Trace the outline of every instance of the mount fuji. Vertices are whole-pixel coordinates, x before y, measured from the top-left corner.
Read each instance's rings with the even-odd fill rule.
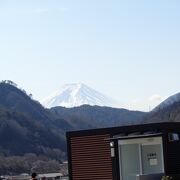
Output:
[[[82,83],[76,83],[72,84],[67,84],[61,87],[61,88],[39,102],[43,105],[48,108],[59,106],[71,108],[72,107],[77,107],[85,104],[90,105],[94,105],[112,107],[120,107],[120,105],[116,101],[111,98],[106,96],[99,92],[93,89]]]

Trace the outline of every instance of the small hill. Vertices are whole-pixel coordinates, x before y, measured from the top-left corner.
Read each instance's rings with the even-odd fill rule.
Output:
[[[148,123],[169,122],[180,122],[180,100],[179,102],[175,102],[169,105],[164,107],[164,108],[157,109],[156,111],[153,111],[149,113],[147,113],[145,117],[141,123]]]
[[[168,107],[174,104],[175,103],[176,103],[180,102],[180,93],[177,93],[169,97],[161,103],[159,105],[153,109],[153,111],[157,111]]]
[[[170,122],[180,122],[180,93],[178,93],[169,97],[152,110],[151,112],[147,113],[145,117],[141,123],[147,123]]]

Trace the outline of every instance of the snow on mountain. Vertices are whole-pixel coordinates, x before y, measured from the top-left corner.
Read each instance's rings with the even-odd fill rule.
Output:
[[[155,111],[156,111],[160,109],[163,109],[177,102],[180,102],[180,93],[178,93],[169,97],[157,106],[152,110]]]
[[[45,107],[49,108],[58,106],[67,107],[75,107],[80,106],[85,104],[92,105],[104,106],[115,107],[119,107],[119,104],[115,101],[110,98],[91,88],[84,84],[80,83],[75,83],[73,84],[67,84],[60,88],[60,90],[58,90],[53,93],[49,96],[40,101]]]

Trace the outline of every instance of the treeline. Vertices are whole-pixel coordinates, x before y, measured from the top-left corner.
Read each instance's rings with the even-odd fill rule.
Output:
[[[0,156],[0,175],[14,175],[24,173],[30,174],[33,172],[35,172],[39,174],[42,173],[51,173],[60,172],[64,174],[65,175],[67,175],[67,165],[65,164],[61,164],[59,161],[50,159],[44,156],[37,156],[36,154],[30,153],[28,154],[23,155],[25,156],[11,156],[7,157],[3,156]]]
[[[19,87],[18,86],[16,83],[10,80],[2,80],[1,82],[0,80],[0,84],[8,84],[17,88],[19,88],[19,90],[20,90],[25,94],[31,98],[32,98],[32,94],[31,93],[29,94],[23,89]],[[38,102],[38,101],[37,100],[37,102]]]

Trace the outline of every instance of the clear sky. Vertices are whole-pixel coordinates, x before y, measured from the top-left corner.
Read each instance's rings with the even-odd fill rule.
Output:
[[[82,82],[99,91],[115,99],[129,108],[148,111],[165,98],[180,91],[180,0],[174,0],[98,0],[4,0],[0,0],[0,80],[9,79],[13,81],[33,95],[35,99],[39,100],[46,96],[66,83]]]

